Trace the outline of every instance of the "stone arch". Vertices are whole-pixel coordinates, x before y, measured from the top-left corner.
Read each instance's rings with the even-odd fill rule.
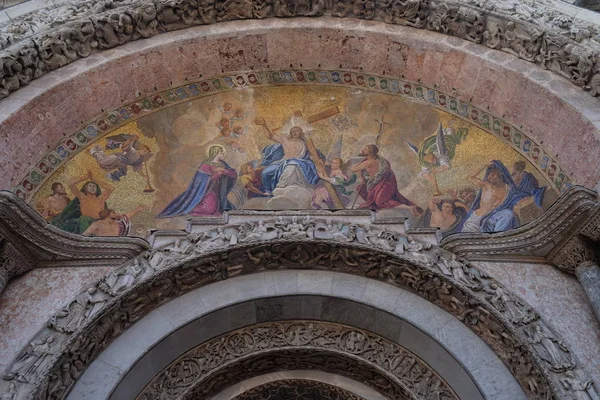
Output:
[[[275,334],[272,346],[264,348],[264,341],[254,346],[254,355],[258,357],[262,351],[294,350],[302,353],[312,346],[315,353],[324,352],[344,353],[343,342],[331,341],[332,336],[344,339],[344,335],[331,335],[330,323],[344,331],[362,332],[378,344],[363,352],[350,352],[342,363],[356,367],[352,358],[357,355],[367,360],[360,369],[394,382],[398,380],[381,372],[399,369],[392,374],[401,375],[402,369],[395,361],[403,362],[393,354],[408,353],[421,360],[420,366],[428,365],[433,376],[439,376],[461,399],[504,398],[512,400],[526,398],[515,379],[484,342],[452,316],[410,292],[368,278],[329,271],[280,270],[254,273],[202,287],[158,308],[121,336],[103,352],[84,374],[71,393],[69,399],[85,398],[90,400],[135,398],[145,388],[153,388],[152,379],[157,376],[163,386],[163,373],[179,369],[175,366],[191,352],[205,354],[204,348],[213,348],[211,341],[221,343],[236,332],[259,331],[265,336],[262,326],[276,324],[310,326],[309,332],[326,331],[330,333],[311,341],[299,341],[294,346]],[[419,397],[410,382],[398,382],[409,387],[395,394],[385,389],[394,387],[382,384],[373,385],[388,398]],[[236,360],[223,348],[223,354],[216,359],[226,359],[224,367],[214,366],[213,377],[222,367],[244,372],[248,368],[234,367]],[[354,368],[349,377],[342,371],[335,372],[335,363],[322,363],[332,368],[328,370],[373,388]],[[281,355],[285,365],[280,365],[282,371],[298,367],[293,359]],[[234,354],[252,364],[259,362],[253,355],[242,352]],[[301,367],[319,370],[318,365],[310,364],[310,354],[304,354],[305,362]],[[182,387],[188,394],[194,387],[203,386],[198,379]],[[146,398],[160,398],[160,394],[153,392],[139,395]],[[235,380],[234,374],[227,378],[232,384]],[[376,351],[384,348],[384,358]]]
[[[4,388],[16,392],[16,399],[31,398],[66,398],[78,376],[113,339],[160,305],[206,284],[259,271],[279,269],[304,269],[327,270],[361,275],[410,290],[453,315],[482,339],[508,367],[528,397],[534,399],[570,396],[571,386],[563,385],[564,373],[581,375],[574,358],[550,327],[527,305],[485,274],[441,249],[426,243],[420,243],[395,232],[357,225],[333,226],[330,221],[315,221],[307,217],[302,223],[289,223],[281,217],[274,221],[220,227],[212,232],[196,233],[167,247],[146,252],[82,293],[48,322],[48,328],[41,331],[31,343],[29,351],[23,351],[4,377]]]
[[[40,79],[17,100],[8,99],[2,102],[4,112],[0,114],[0,129],[8,136],[6,174],[0,178],[0,184],[28,197],[28,187],[39,185],[41,179],[58,166],[47,159],[41,162],[49,147],[70,154],[72,146],[78,147],[81,143],[71,140],[71,135],[81,132],[86,143],[98,136],[85,137],[85,130],[90,124],[107,123],[102,116],[105,111],[129,106],[147,95],[166,92],[201,79],[218,75],[290,69],[338,69],[415,83],[439,90],[461,102],[492,114],[529,136],[536,143],[543,144],[544,152],[557,161],[576,184],[593,187],[600,177],[591,164],[599,156],[597,118],[598,99],[590,98],[558,77],[513,56],[457,38],[444,38],[437,33],[377,22],[321,17],[309,20],[294,20],[292,26],[274,18],[261,21],[233,21],[209,27],[200,26],[122,45],[117,49],[90,55],[84,62],[75,62],[70,67],[57,70]],[[31,151],[21,152],[17,140],[32,141]],[[288,51],[299,41],[306,41],[307,51]],[[340,49],[345,42],[352,43],[354,56],[343,53]],[[246,53],[229,55],[227,47],[242,48],[247,45]],[[70,117],[66,118],[54,108],[59,100],[63,108],[69,110]],[[580,140],[565,140],[564,131],[576,132]],[[326,60],[313,56],[319,49],[332,56]],[[165,59],[180,59],[181,63],[164,68]],[[93,93],[95,103],[89,102],[89,93]]]

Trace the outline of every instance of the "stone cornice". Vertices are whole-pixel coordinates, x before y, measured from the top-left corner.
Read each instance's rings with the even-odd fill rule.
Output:
[[[592,235],[597,235],[600,223],[598,195],[592,190],[583,187],[575,186],[562,195],[557,202],[536,220],[519,228],[501,233],[462,233],[451,235],[441,241],[441,246],[449,251],[474,261],[493,261],[549,262],[560,249],[566,245],[567,241],[585,231]]]
[[[8,278],[22,274],[32,268],[49,267],[104,266],[119,265],[128,260],[135,257],[149,248],[149,244],[143,239],[126,237],[120,238],[89,238],[64,232],[48,224],[41,216],[13,194],[7,191],[0,191],[0,235],[8,245],[10,249],[4,244],[1,256],[5,257],[10,250],[10,260],[20,256],[20,262],[9,264],[13,266],[8,269]]]
[[[233,20],[332,15],[338,17],[375,20],[426,29],[457,37],[509,53],[554,72],[596,95],[600,94],[600,69],[597,37],[600,31],[596,23],[579,19],[559,7],[551,0],[522,1],[518,3],[510,0],[461,0],[452,2],[436,0],[403,0],[396,2],[381,0],[366,2],[347,0],[337,1],[311,0],[277,1],[245,0],[237,2],[218,0],[126,0],[100,3],[86,1],[59,5],[54,9],[44,9],[24,16],[2,32],[5,50],[0,53],[0,99],[42,75],[100,50],[117,47],[127,42],[196,25],[203,25]]]

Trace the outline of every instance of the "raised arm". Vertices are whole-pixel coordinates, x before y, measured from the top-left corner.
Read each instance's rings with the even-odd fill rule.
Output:
[[[265,119],[263,118],[259,117],[255,119],[255,124],[263,127],[265,133],[267,137],[271,140],[281,143],[283,142],[283,140],[280,136],[273,133],[266,123]]]
[[[138,205],[138,207],[132,211],[128,213],[125,214],[128,219],[134,218],[133,217],[147,207],[144,205]]]
[[[102,190],[102,194],[101,196],[106,200],[111,195],[114,190],[114,187],[106,182],[100,183],[100,181],[97,181],[98,187],[99,185]]]
[[[481,187],[485,186],[486,182],[479,178],[478,177],[481,173],[482,172],[489,167],[489,165],[485,165],[480,169],[479,170],[468,177],[469,181],[479,187]]]
[[[357,164],[350,168],[350,171],[353,172],[359,172],[368,168],[370,161],[369,159],[365,159],[365,160]]]
[[[90,170],[89,169],[87,175],[84,176],[80,178],[74,178],[68,181],[67,185],[71,191],[76,197],[80,197],[82,194],[78,188],[77,187],[78,184],[86,180],[92,180],[92,174]]]

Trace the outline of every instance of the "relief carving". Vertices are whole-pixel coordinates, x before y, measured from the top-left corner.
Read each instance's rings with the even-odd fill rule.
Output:
[[[514,21],[504,22],[492,22],[488,21],[487,29],[484,33],[485,44],[491,48],[500,50],[517,56],[530,62],[534,63],[542,45],[543,37],[544,32],[531,27],[529,30],[518,27]]]
[[[97,289],[93,287],[78,295],[74,301],[62,310],[50,320],[49,327],[63,333],[71,333],[77,330],[82,324],[86,318],[90,318],[103,307],[102,306],[106,301],[106,299],[97,293]]]
[[[414,292],[454,315],[483,339],[507,363],[530,398],[545,398],[556,393],[554,387],[564,388],[566,384],[550,385],[547,376],[565,377],[561,372],[576,369],[574,358],[558,337],[538,320],[537,314],[487,275],[443,250],[397,232],[353,224],[319,220],[279,217],[275,220],[225,226],[177,239],[173,244],[145,252],[137,259],[112,272],[93,287],[80,295],[50,321],[50,329],[67,334],[77,332],[68,347],[57,349],[60,355],[48,370],[46,387],[39,382],[34,385],[38,394],[51,389],[56,400],[65,398],[71,383],[61,381],[74,375],[61,369],[65,362],[81,371],[121,332],[162,303],[203,285],[237,275],[278,268],[302,268],[328,270],[351,273],[382,280]],[[400,357],[395,361],[398,373],[410,388],[425,396],[432,393],[444,399],[444,392],[424,370],[416,368],[414,360]],[[30,380],[38,365],[46,362],[46,349],[27,354],[15,362],[10,379]],[[365,333],[352,330],[336,339],[345,352],[359,352],[374,345]],[[288,344],[325,343],[331,340],[320,339],[315,342],[310,329],[300,326],[288,326],[280,340]],[[237,336],[230,338],[236,349],[257,346],[257,337]],[[33,341],[31,346],[36,349],[47,341],[44,336]],[[386,358],[378,356],[372,362]],[[426,390],[424,380],[430,381]]]
[[[50,70],[61,67],[76,59],[89,56],[93,51],[115,47],[129,41],[198,24],[253,18],[311,16],[323,16],[326,8],[331,11],[333,16],[381,20],[387,23],[405,25],[438,31],[509,53],[538,64],[562,76],[596,96],[600,90],[598,55],[600,27],[584,20],[565,14],[549,0],[527,1],[501,1],[459,0],[454,3],[428,0],[291,0],[176,0],[117,0],[100,2],[68,2],[22,15],[0,26],[0,60],[0,99]],[[24,53],[20,54],[20,47],[31,48]]]
[[[17,382],[28,383],[46,363],[47,358],[48,358],[54,354],[53,346],[55,342],[54,336],[49,336],[45,339],[32,341],[26,351],[16,361],[12,368],[10,373],[4,375],[3,380],[11,380],[15,379]]]
[[[558,372],[566,371],[575,367],[575,364],[568,349],[561,340],[558,339],[542,325],[538,323],[531,327],[524,329],[534,347],[537,351],[539,355],[549,366],[553,371]]]
[[[138,399],[190,399],[202,393],[203,397],[218,390],[219,384],[212,381],[221,369],[231,368],[238,371],[234,379],[238,381],[244,378],[246,373],[243,368],[235,367],[241,358],[251,359],[260,357],[262,353],[271,354],[278,349],[311,349],[312,354],[318,354],[323,351],[332,351],[338,354],[351,354],[365,363],[363,369],[385,372],[394,376],[402,390],[412,394],[411,398],[429,400],[428,393],[435,394],[438,398],[449,400],[457,398],[446,383],[437,376],[426,364],[411,353],[394,343],[368,332],[339,325],[313,321],[292,321],[279,323],[269,323],[252,326],[215,338],[189,351],[171,364],[150,383],[138,397]],[[378,384],[366,381],[367,385],[374,386]],[[407,395],[395,398],[410,398]],[[209,378],[212,385],[206,385]],[[339,371],[345,375],[347,371]]]
[[[451,6],[441,2],[436,8],[434,12],[429,15],[428,21],[427,25],[428,29],[449,34],[477,43],[481,43],[486,27],[486,21],[480,12],[468,7]]]

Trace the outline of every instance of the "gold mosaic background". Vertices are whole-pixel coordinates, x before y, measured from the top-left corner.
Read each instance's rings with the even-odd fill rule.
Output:
[[[146,208],[134,217],[130,235],[145,237],[149,229],[172,228],[184,228],[185,217],[161,219],[154,218],[168,203],[185,190],[211,144],[222,144],[228,149],[224,160],[237,171],[243,163],[260,159],[262,147],[273,143],[253,121],[258,117],[263,117],[271,129],[284,126],[298,110],[305,118],[337,106],[341,113],[312,125],[310,135],[318,149],[326,156],[338,138],[342,136],[342,158],[346,160],[357,156],[364,145],[375,143],[380,119],[386,123],[379,141],[382,156],[390,161],[401,194],[425,210],[435,191],[431,182],[420,175],[422,167],[417,156],[408,145],[420,146],[424,139],[436,133],[439,121],[446,128],[451,128],[456,132],[464,128],[469,129],[465,139],[457,145],[449,169],[436,175],[442,198],[454,190],[474,186],[468,182],[468,176],[493,160],[499,160],[509,168],[518,160],[527,160],[498,139],[469,123],[437,109],[399,97],[345,87],[323,86],[276,86],[250,89],[242,89],[198,99],[162,110],[130,123],[108,134],[82,151],[58,170],[44,184],[30,203],[34,205],[51,194],[51,187],[54,182],[64,183],[70,179],[85,175],[89,169],[96,179],[113,185],[115,189],[107,202],[109,207],[120,213],[128,212],[143,204]],[[153,193],[144,192],[148,184],[147,180],[129,167],[126,175],[117,182],[112,182],[89,151],[95,145],[105,146],[106,138],[122,133],[139,135],[141,143],[151,148],[152,156],[147,163]],[[223,106],[228,102],[232,104],[232,112],[226,115],[241,117],[231,125],[242,128],[244,133],[239,138],[222,138],[220,122],[224,115]],[[527,162],[526,171],[534,174],[541,186],[548,186],[542,208],[546,208],[556,200],[557,194],[533,165]],[[410,216],[417,225],[417,219],[404,210],[387,209],[378,211],[385,214]],[[521,217],[522,224],[542,211],[538,210],[526,218]],[[119,150],[103,150],[109,155]],[[68,197],[73,197],[67,188]]]

